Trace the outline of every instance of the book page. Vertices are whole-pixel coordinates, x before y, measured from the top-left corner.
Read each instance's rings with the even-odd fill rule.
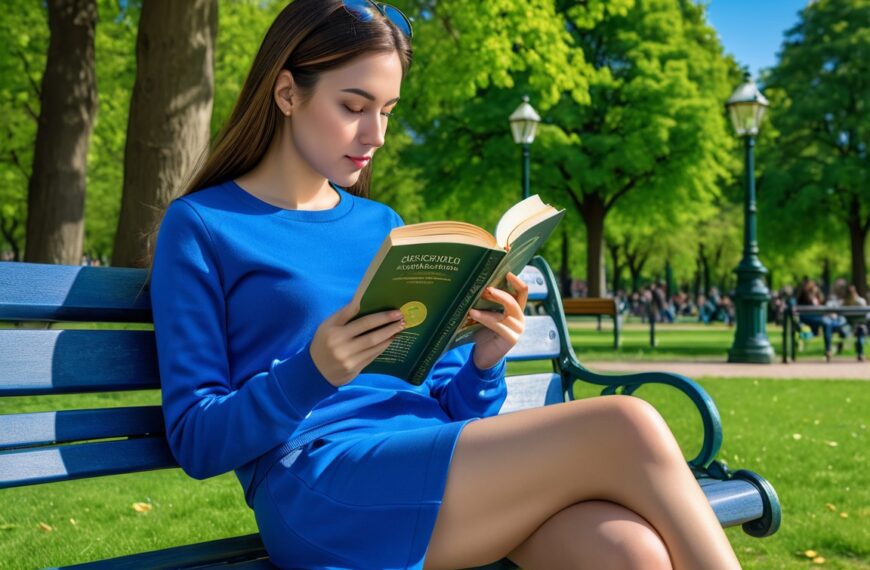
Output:
[[[511,233],[519,224],[528,218],[533,216],[542,210],[551,207],[545,204],[537,194],[535,194],[517,203],[506,211],[499,220],[496,226],[495,235],[496,243],[503,248],[510,243],[508,240]]]
[[[565,214],[565,209],[554,211],[546,216],[514,238],[509,251],[496,269],[487,285],[511,292],[514,291],[507,281],[506,275],[510,272],[518,276],[552,233]],[[499,303],[480,298],[474,307],[483,310],[503,311],[504,307]]]

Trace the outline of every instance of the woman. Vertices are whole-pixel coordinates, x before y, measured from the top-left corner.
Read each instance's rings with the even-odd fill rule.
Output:
[[[169,205],[160,226],[152,268],[151,291],[168,442],[184,472],[199,480],[235,469],[273,563],[293,568],[464,568],[509,557],[525,568],[735,568],[740,567],[723,531],[660,414],[639,398],[615,395],[497,416],[505,397],[505,356],[523,332],[527,288],[510,274],[508,290],[493,289],[487,296],[505,307],[503,321],[496,312],[471,313],[484,325],[474,342],[446,352],[420,387],[386,375],[359,373],[384,350],[403,325],[391,310],[350,321],[358,309],[347,303],[388,231],[404,222],[391,208],[367,198],[371,156],[384,144],[387,124],[411,61],[410,24],[396,9],[353,0],[297,0],[282,11],[265,37],[232,114],[205,161],[183,193]]]

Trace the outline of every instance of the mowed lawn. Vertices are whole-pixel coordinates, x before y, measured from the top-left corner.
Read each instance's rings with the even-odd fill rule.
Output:
[[[703,378],[697,381],[713,396],[723,420],[724,444],[718,456],[732,469],[748,468],[766,477],[774,485],[783,504],[783,524],[776,536],[760,539],[749,537],[738,527],[725,529],[744,568],[755,569],[819,567],[802,553],[811,549],[824,558],[823,568],[870,568],[870,480],[867,462],[867,424],[870,413],[870,384],[859,381],[777,380],[734,378]],[[190,478],[178,469],[173,469],[0,490],[0,568],[28,568],[65,565],[189,543],[256,532],[253,514],[244,503],[241,487],[232,472],[202,481]],[[160,398],[156,390],[117,394],[93,394],[58,397],[17,397],[0,400],[1,413],[129,405],[159,404]],[[695,456],[701,441],[701,424],[688,398],[665,386],[648,386],[635,393],[658,407],[679,441],[687,459]],[[694,359],[729,345],[733,329],[713,326],[683,337],[689,348],[673,352]],[[571,332],[580,360],[593,353],[605,354],[609,332],[598,333],[587,322]],[[510,363],[508,375],[547,369],[548,362]],[[579,383],[575,388],[576,397],[595,397],[602,387]],[[669,332],[663,324],[661,340],[663,351],[669,334],[682,335],[678,324]],[[625,336],[627,350],[631,350],[633,331],[631,325]],[[134,503],[147,503],[147,508],[134,510]]]
[[[567,319],[574,349],[581,361],[658,360],[678,361],[701,360],[717,360],[726,361],[728,349],[733,345],[735,329],[718,322],[706,325],[689,320],[670,324],[657,323],[655,328],[656,347],[650,347],[650,324],[642,324],[634,317],[622,326],[620,350],[613,350],[613,325],[609,317],[604,317],[599,331],[594,317],[571,317]],[[824,340],[819,336],[798,343],[797,362],[824,362]],[[782,327],[768,324],[767,334],[778,361],[782,355]],[[843,352],[833,357],[838,360],[856,361],[854,337],[850,336],[845,339]],[[834,335],[834,346],[840,339],[839,335]]]

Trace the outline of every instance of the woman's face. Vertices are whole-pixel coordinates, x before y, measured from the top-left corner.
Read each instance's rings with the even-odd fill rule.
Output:
[[[377,149],[383,146],[388,123],[388,114],[394,109],[400,93],[402,69],[398,53],[394,51],[360,57],[344,67],[322,74],[312,97],[304,107],[294,104],[289,122],[291,136],[298,153],[317,173],[343,187],[354,185],[367,161],[354,161],[350,157],[370,159]]]

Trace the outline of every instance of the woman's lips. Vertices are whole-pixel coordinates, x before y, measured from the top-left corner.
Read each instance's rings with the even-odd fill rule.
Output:
[[[369,158],[368,157],[363,159],[356,158],[345,155],[345,157],[352,161],[357,168],[361,169],[365,167],[369,160]]]

